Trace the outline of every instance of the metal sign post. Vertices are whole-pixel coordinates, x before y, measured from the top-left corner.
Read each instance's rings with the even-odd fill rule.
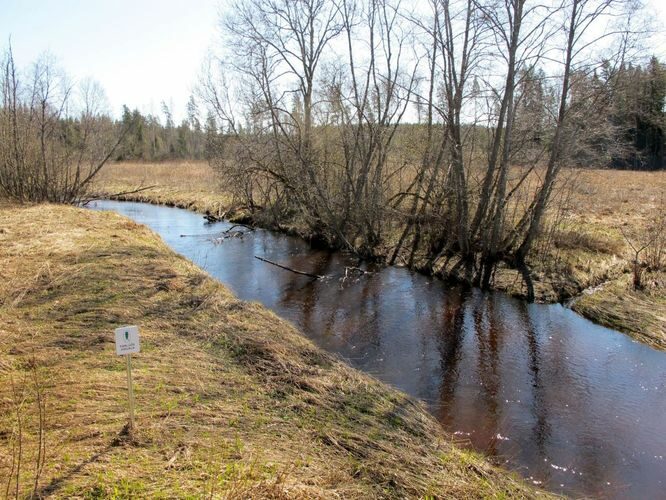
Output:
[[[130,431],[134,430],[135,425],[134,418],[134,398],[132,378],[131,367],[131,354],[140,352],[139,330],[137,326],[127,326],[115,329],[115,336],[116,354],[125,356],[127,368],[128,395],[129,403],[129,427]]]
[[[129,418],[130,430],[134,430],[134,399],[132,378],[131,365],[131,354],[126,354],[127,368],[128,391],[129,405]]]

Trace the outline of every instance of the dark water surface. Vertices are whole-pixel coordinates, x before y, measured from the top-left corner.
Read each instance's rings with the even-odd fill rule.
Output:
[[[238,298],[260,302],[291,321],[322,348],[340,355],[354,366],[426,402],[445,429],[470,442],[473,447],[498,458],[530,480],[557,492],[613,498],[666,498],[666,355],[612,330],[597,326],[560,305],[528,304],[499,293],[464,290],[401,268],[384,268],[368,277],[340,282],[345,267],[359,264],[347,255],[312,249],[300,239],[258,230],[242,238],[216,243],[212,239],[230,224],[204,225],[201,215],[179,209],[135,203],[99,201],[92,208],[116,211],[154,229],[170,246],[231,288]],[[257,260],[256,255],[315,274],[333,276],[325,281],[314,281]]]

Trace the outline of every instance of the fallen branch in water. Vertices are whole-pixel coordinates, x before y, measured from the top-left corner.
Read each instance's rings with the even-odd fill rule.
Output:
[[[227,217],[230,212],[231,214],[231,208],[230,210],[222,212],[218,209],[217,215],[212,214],[209,210],[205,210],[205,214],[203,217],[207,223],[211,224],[219,222],[223,222]]]
[[[368,275],[373,273],[372,271],[368,271],[359,267],[351,266],[346,266],[345,269],[345,277],[349,274]]]
[[[306,272],[297,270],[277,263],[261,257],[255,255],[254,257],[259,260],[268,263],[285,270],[292,272],[296,274],[307,276],[316,279],[323,279],[324,276],[313,274]]]
[[[151,185],[149,186],[141,187],[131,190],[117,193],[109,195],[108,196],[112,198],[115,197],[138,193],[147,190],[157,187],[159,186],[155,185]]]
[[[213,240],[219,240],[224,239],[228,237],[241,237],[246,234],[255,230],[253,227],[242,224],[235,224],[229,228],[225,230],[220,232]],[[180,237],[209,237],[212,235],[209,233],[202,233],[198,234],[180,234]],[[247,231],[243,231],[233,230],[238,227],[242,227],[247,229]]]
[[[219,217],[211,214],[207,212],[203,217],[209,224],[215,223],[223,221],[223,217]]]
[[[231,239],[235,238],[242,239],[246,234],[254,231],[254,228],[247,226],[243,224],[235,224],[226,230],[221,232],[217,237],[213,239],[214,244],[218,244],[223,243],[227,239]],[[242,227],[247,229],[247,231],[237,230],[236,227]]]
[[[255,228],[250,226],[245,225],[245,224],[244,224],[239,223],[235,224],[223,232],[223,233],[227,233],[231,232],[234,228],[238,227],[242,227],[247,229],[248,231],[246,232],[251,232],[255,230]]]
[[[354,282],[357,282],[361,276],[365,276],[373,274],[373,272],[362,269],[358,267],[350,266],[345,266],[345,272],[343,276],[339,279],[341,288],[348,280],[351,281],[355,278]]]

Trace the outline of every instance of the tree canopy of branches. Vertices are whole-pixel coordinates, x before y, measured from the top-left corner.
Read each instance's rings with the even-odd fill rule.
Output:
[[[0,195],[19,201],[43,201],[74,203],[81,200],[93,178],[111,157],[123,138],[126,129],[120,131],[102,109],[103,95],[101,88],[93,82],[87,81],[76,87],[70,84],[65,75],[47,58],[42,58],[34,64],[29,72],[22,73],[18,70],[10,47],[1,59],[0,92]]]
[[[217,142],[212,161],[239,203],[279,223],[294,217],[330,244],[369,257],[388,254],[389,263],[401,258],[410,266],[439,267],[485,288],[502,262],[519,270],[526,282],[528,299],[533,297],[529,258],[547,220],[547,213],[562,167],[576,165],[576,158],[606,156],[608,163],[631,158],[630,150],[651,149],[653,158],[663,153],[654,145],[662,141],[663,92],[659,78],[646,79],[640,102],[623,105],[615,87],[629,69],[624,65],[630,30],[614,21],[623,20],[633,7],[629,0],[430,0],[426,2],[383,0],[237,0],[220,22],[228,51],[212,62],[200,92],[215,120],[230,132]],[[631,132],[634,141],[616,139]],[[604,105],[609,112],[601,118],[598,111]],[[658,74],[656,62],[646,71]]]

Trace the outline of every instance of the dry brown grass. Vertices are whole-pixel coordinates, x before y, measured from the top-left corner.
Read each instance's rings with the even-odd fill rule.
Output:
[[[569,208],[571,214],[587,224],[609,227],[615,227],[619,225],[643,225],[651,219],[657,211],[666,207],[666,171],[650,172],[625,171],[611,170],[583,170],[575,174],[573,185],[574,187]]]
[[[101,197],[113,197],[117,199],[146,202],[186,208],[204,213],[221,214],[229,208],[229,197],[224,192],[207,162],[203,161],[175,161],[173,162],[153,163],[133,162],[111,163],[102,170],[92,189],[94,195]],[[140,192],[131,192],[140,189]]]
[[[666,277],[664,272],[658,273],[648,273],[645,277],[646,286],[644,290],[636,291],[632,289],[630,274],[625,274],[620,277],[599,286],[599,289],[581,295],[571,306],[574,310],[587,317],[612,328],[631,331],[636,339],[660,349],[666,350],[666,294],[664,290],[666,286]]]
[[[194,191],[211,191],[214,186],[213,177],[213,172],[206,161],[175,161],[158,163],[138,162],[127,162],[109,163],[101,172],[96,181],[103,185],[116,184],[127,187],[139,185],[155,185]]]
[[[152,497],[378,498],[438,496],[460,498],[542,496],[474,453],[460,450],[419,403],[336,360],[316,347],[286,322],[259,305],[237,301],[223,286],[171,251],[149,230],[115,214],[55,206],[0,207],[0,439],[0,484],[3,493],[9,475],[14,419],[10,380],[20,384],[26,374],[38,372],[46,399],[46,465],[37,493],[57,497],[115,498]],[[138,430],[131,438],[122,432],[126,419],[126,386],[123,360],[115,355],[112,331],[117,325],[137,323],[141,326],[142,352],[134,357]],[[29,494],[36,445],[34,405],[30,395],[22,408],[24,441],[21,491]]]

